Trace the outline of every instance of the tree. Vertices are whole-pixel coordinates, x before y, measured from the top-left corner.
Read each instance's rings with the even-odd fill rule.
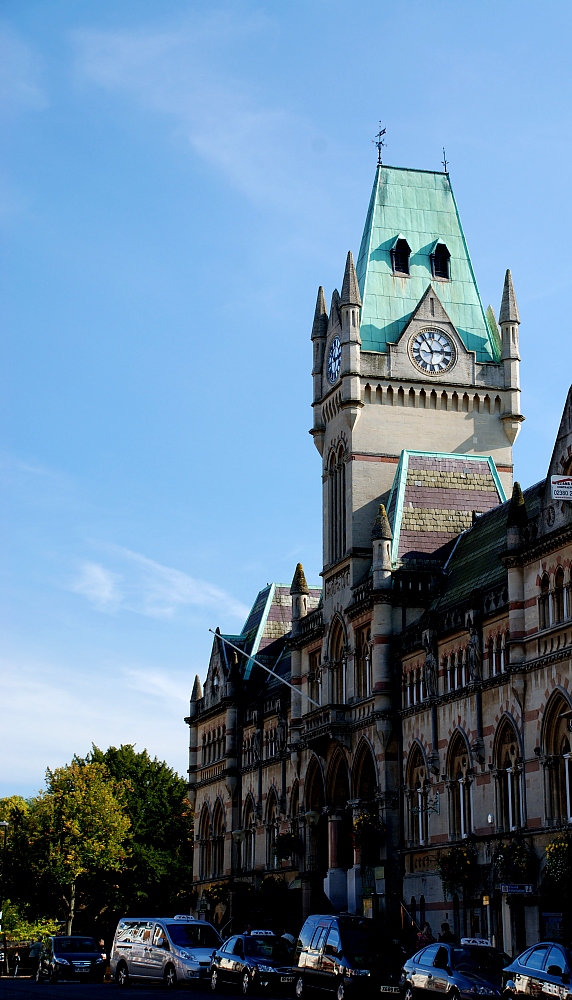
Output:
[[[119,872],[124,867],[129,851],[131,823],[125,807],[127,784],[113,778],[103,763],[93,762],[82,764],[74,760],[71,764],[46,773],[46,790],[30,803],[27,818],[29,861],[32,871],[41,877],[46,877],[60,889],[65,914],[67,934],[71,933],[75,913],[78,880],[91,878],[110,871]]]

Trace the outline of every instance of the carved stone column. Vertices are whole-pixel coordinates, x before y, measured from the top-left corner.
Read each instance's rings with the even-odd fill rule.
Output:
[[[339,866],[339,851],[340,829],[342,821],[342,813],[337,809],[328,810],[328,871],[324,880],[324,891],[337,911],[347,909],[347,871]]]

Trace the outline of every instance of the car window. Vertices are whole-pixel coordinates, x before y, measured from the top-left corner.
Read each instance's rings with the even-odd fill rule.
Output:
[[[434,944],[429,946],[421,952],[418,958],[419,963],[425,966],[432,966],[440,946],[438,944]]]
[[[556,945],[553,945],[550,950],[546,962],[546,970],[548,970],[552,967],[558,967],[560,976],[567,971],[567,963],[562,949]],[[552,975],[557,975],[557,973],[553,971]]]
[[[77,953],[88,953],[97,951],[95,939],[87,937],[61,937],[54,940],[54,949],[56,954]]]
[[[220,951],[226,954],[228,953],[232,954],[237,940],[237,936],[233,936],[224,943],[220,949]]]
[[[165,939],[165,934],[162,926],[157,924],[154,931],[153,938],[153,945],[156,947],[163,947],[163,942]]]
[[[436,955],[434,959],[433,964],[436,968],[444,969],[448,967],[449,961],[449,955],[448,950],[445,946],[441,945],[438,949]]]
[[[339,933],[337,928],[334,924],[330,929],[326,942],[325,949],[326,954],[337,956],[341,953],[341,942]]]
[[[237,938],[233,950],[233,955],[243,957],[244,953],[244,949],[243,942],[241,938]]]
[[[197,923],[170,923],[166,925],[167,931],[171,940],[176,946],[181,947],[209,948],[216,949],[220,946],[220,937],[215,929],[207,923],[203,924]]]
[[[527,969],[536,970],[540,970],[543,968],[548,949],[547,945],[534,948],[530,953],[523,964],[524,964]]]
[[[297,948],[298,955],[302,949],[309,947],[313,934],[315,928],[315,924],[314,920],[308,920],[303,926],[298,939]]]
[[[264,937],[253,937],[245,938],[245,954],[250,957],[271,959],[284,962],[289,959],[290,953],[288,943],[281,938],[274,937],[269,935]]]
[[[496,949],[482,946],[454,947],[452,956],[453,968],[460,971],[470,971],[499,975],[510,961],[504,953]]]
[[[329,926],[319,925],[316,929],[312,938],[310,946],[311,950],[319,950],[327,933]]]

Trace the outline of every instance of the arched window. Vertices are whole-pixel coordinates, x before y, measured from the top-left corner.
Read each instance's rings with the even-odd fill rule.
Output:
[[[445,244],[440,242],[435,247],[431,255],[432,274],[434,278],[445,280],[450,280],[450,254]]]
[[[524,826],[522,794],[522,769],[519,763],[519,753],[517,736],[511,723],[505,719],[502,723],[497,736],[495,758],[498,801],[497,813],[499,820],[499,827],[504,831],[509,832]]]
[[[308,686],[308,696],[321,705],[321,650],[310,653],[309,659]],[[314,710],[315,706],[310,706],[310,711]]]
[[[544,734],[544,745],[547,756],[546,765],[547,786],[546,805],[547,819],[553,824],[572,823],[572,762],[570,720],[567,715],[570,711],[570,705],[562,695],[556,694],[550,703],[545,713]]]
[[[539,607],[539,627],[541,630],[549,627],[551,623],[550,618],[550,589],[549,578],[547,574],[544,574],[541,580],[540,588]]]
[[[249,872],[254,870],[255,866],[255,814],[254,805],[251,797],[249,796],[245,807],[244,818],[244,825],[243,825],[245,836],[244,841],[242,865],[245,871]]]
[[[334,623],[330,640],[330,651],[329,655],[330,665],[330,696],[329,700],[331,704],[341,704],[345,702],[345,668],[346,664],[345,639],[343,628],[339,618]]]
[[[276,854],[275,848],[279,814],[276,797],[274,792],[271,788],[268,799],[266,821],[266,860],[267,868],[274,868],[278,867],[278,860]]]
[[[293,835],[298,838],[300,837],[300,827],[299,804],[299,791],[298,784],[296,783],[292,792],[290,810],[290,828]]]
[[[328,466],[328,512],[329,524],[328,528],[329,548],[329,563],[337,562],[344,556],[346,548],[346,481],[345,458],[343,446],[340,446],[336,454],[331,455]]]
[[[553,600],[553,606],[554,612],[553,619],[555,623],[561,623],[564,619],[564,572],[560,566],[555,573],[555,584]]]
[[[494,658],[494,653],[495,649],[494,642],[494,638],[490,635],[487,645],[488,666],[489,676],[494,676],[495,669]]]
[[[450,834],[453,840],[465,838],[470,834],[472,827],[471,804],[471,765],[469,753],[466,743],[461,734],[457,733],[453,738],[449,752],[448,778],[450,813]]]
[[[407,792],[409,808],[409,843],[423,845],[428,841],[427,795],[429,784],[427,777],[427,771],[422,751],[417,743],[410,753],[407,770]]]
[[[453,692],[456,688],[456,659],[454,651],[450,656],[449,661],[449,690]]]
[[[204,803],[201,811],[199,827],[199,876],[201,880],[207,879],[211,877],[211,840],[210,819],[208,807],[206,803]]]
[[[369,626],[361,629],[357,634],[356,639],[355,668],[355,693],[357,698],[368,697],[371,693],[371,630]]]
[[[224,812],[220,800],[217,800],[213,814],[212,849],[212,877],[217,877],[224,874],[224,853],[225,835]]]
[[[393,273],[403,275],[409,275],[410,271],[409,266],[409,262],[411,250],[407,242],[404,238],[398,238],[395,242],[393,248],[390,250]]]

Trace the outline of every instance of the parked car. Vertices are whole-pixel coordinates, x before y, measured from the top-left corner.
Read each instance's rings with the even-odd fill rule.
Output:
[[[503,971],[504,994],[507,999],[511,998],[515,1000],[523,994],[540,998],[557,998],[563,1000],[572,996],[571,976],[572,972],[572,955],[570,949],[556,943],[544,942],[528,948],[509,964]]]
[[[105,971],[105,963],[94,938],[85,936],[53,936],[45,939],[41,947],[35,978],[38,983],[48,982],[53,983],[63,980],[81,980],[103,982]]]
[[[295,995],[300,1000],[307,990],[322,989],[334,992],[338,1000],[344,1000],[347,994],[373,990],[387,994],[400,994],[400,972],[404,956],[400,947],[391,940],[383,941],[371,920],[349,916],[313,915],[306,920],[300,933],[296,948],[295,963]]]
[[[401,983],[403,991],[403,1000],[415,1000],[422,997],[428,1000],[436,994],[447,994],[450,998],[473,1000],[477,996],[493,998],[501,996],[503,967],[511,961],[501,950],[493,947],[487,938],[462,938],[460,944],[443,943],[439,942],[428,945],[406,961],[403,967]]]
[[[162,918],[130,917],[122,918],[117,927],[111,951],[110,970],[117,984],[125,988],[131,979],[162,980],[166,986],[173,987],[180,981],[206,978],[210,976],[211,955],[220,945],[221,939],[214,927],[208,922],[198,920],[186,915]]]
[[[241,989],[244,995],[262,989],[268,988],[274,992],[281,989],[290,991],[294,978],[292,966],[293,950],[289,942],[268,930],[253,931],[230,937],[213,955],[211,967],[211,988],[214,992],[224,983],[233,985]]]

